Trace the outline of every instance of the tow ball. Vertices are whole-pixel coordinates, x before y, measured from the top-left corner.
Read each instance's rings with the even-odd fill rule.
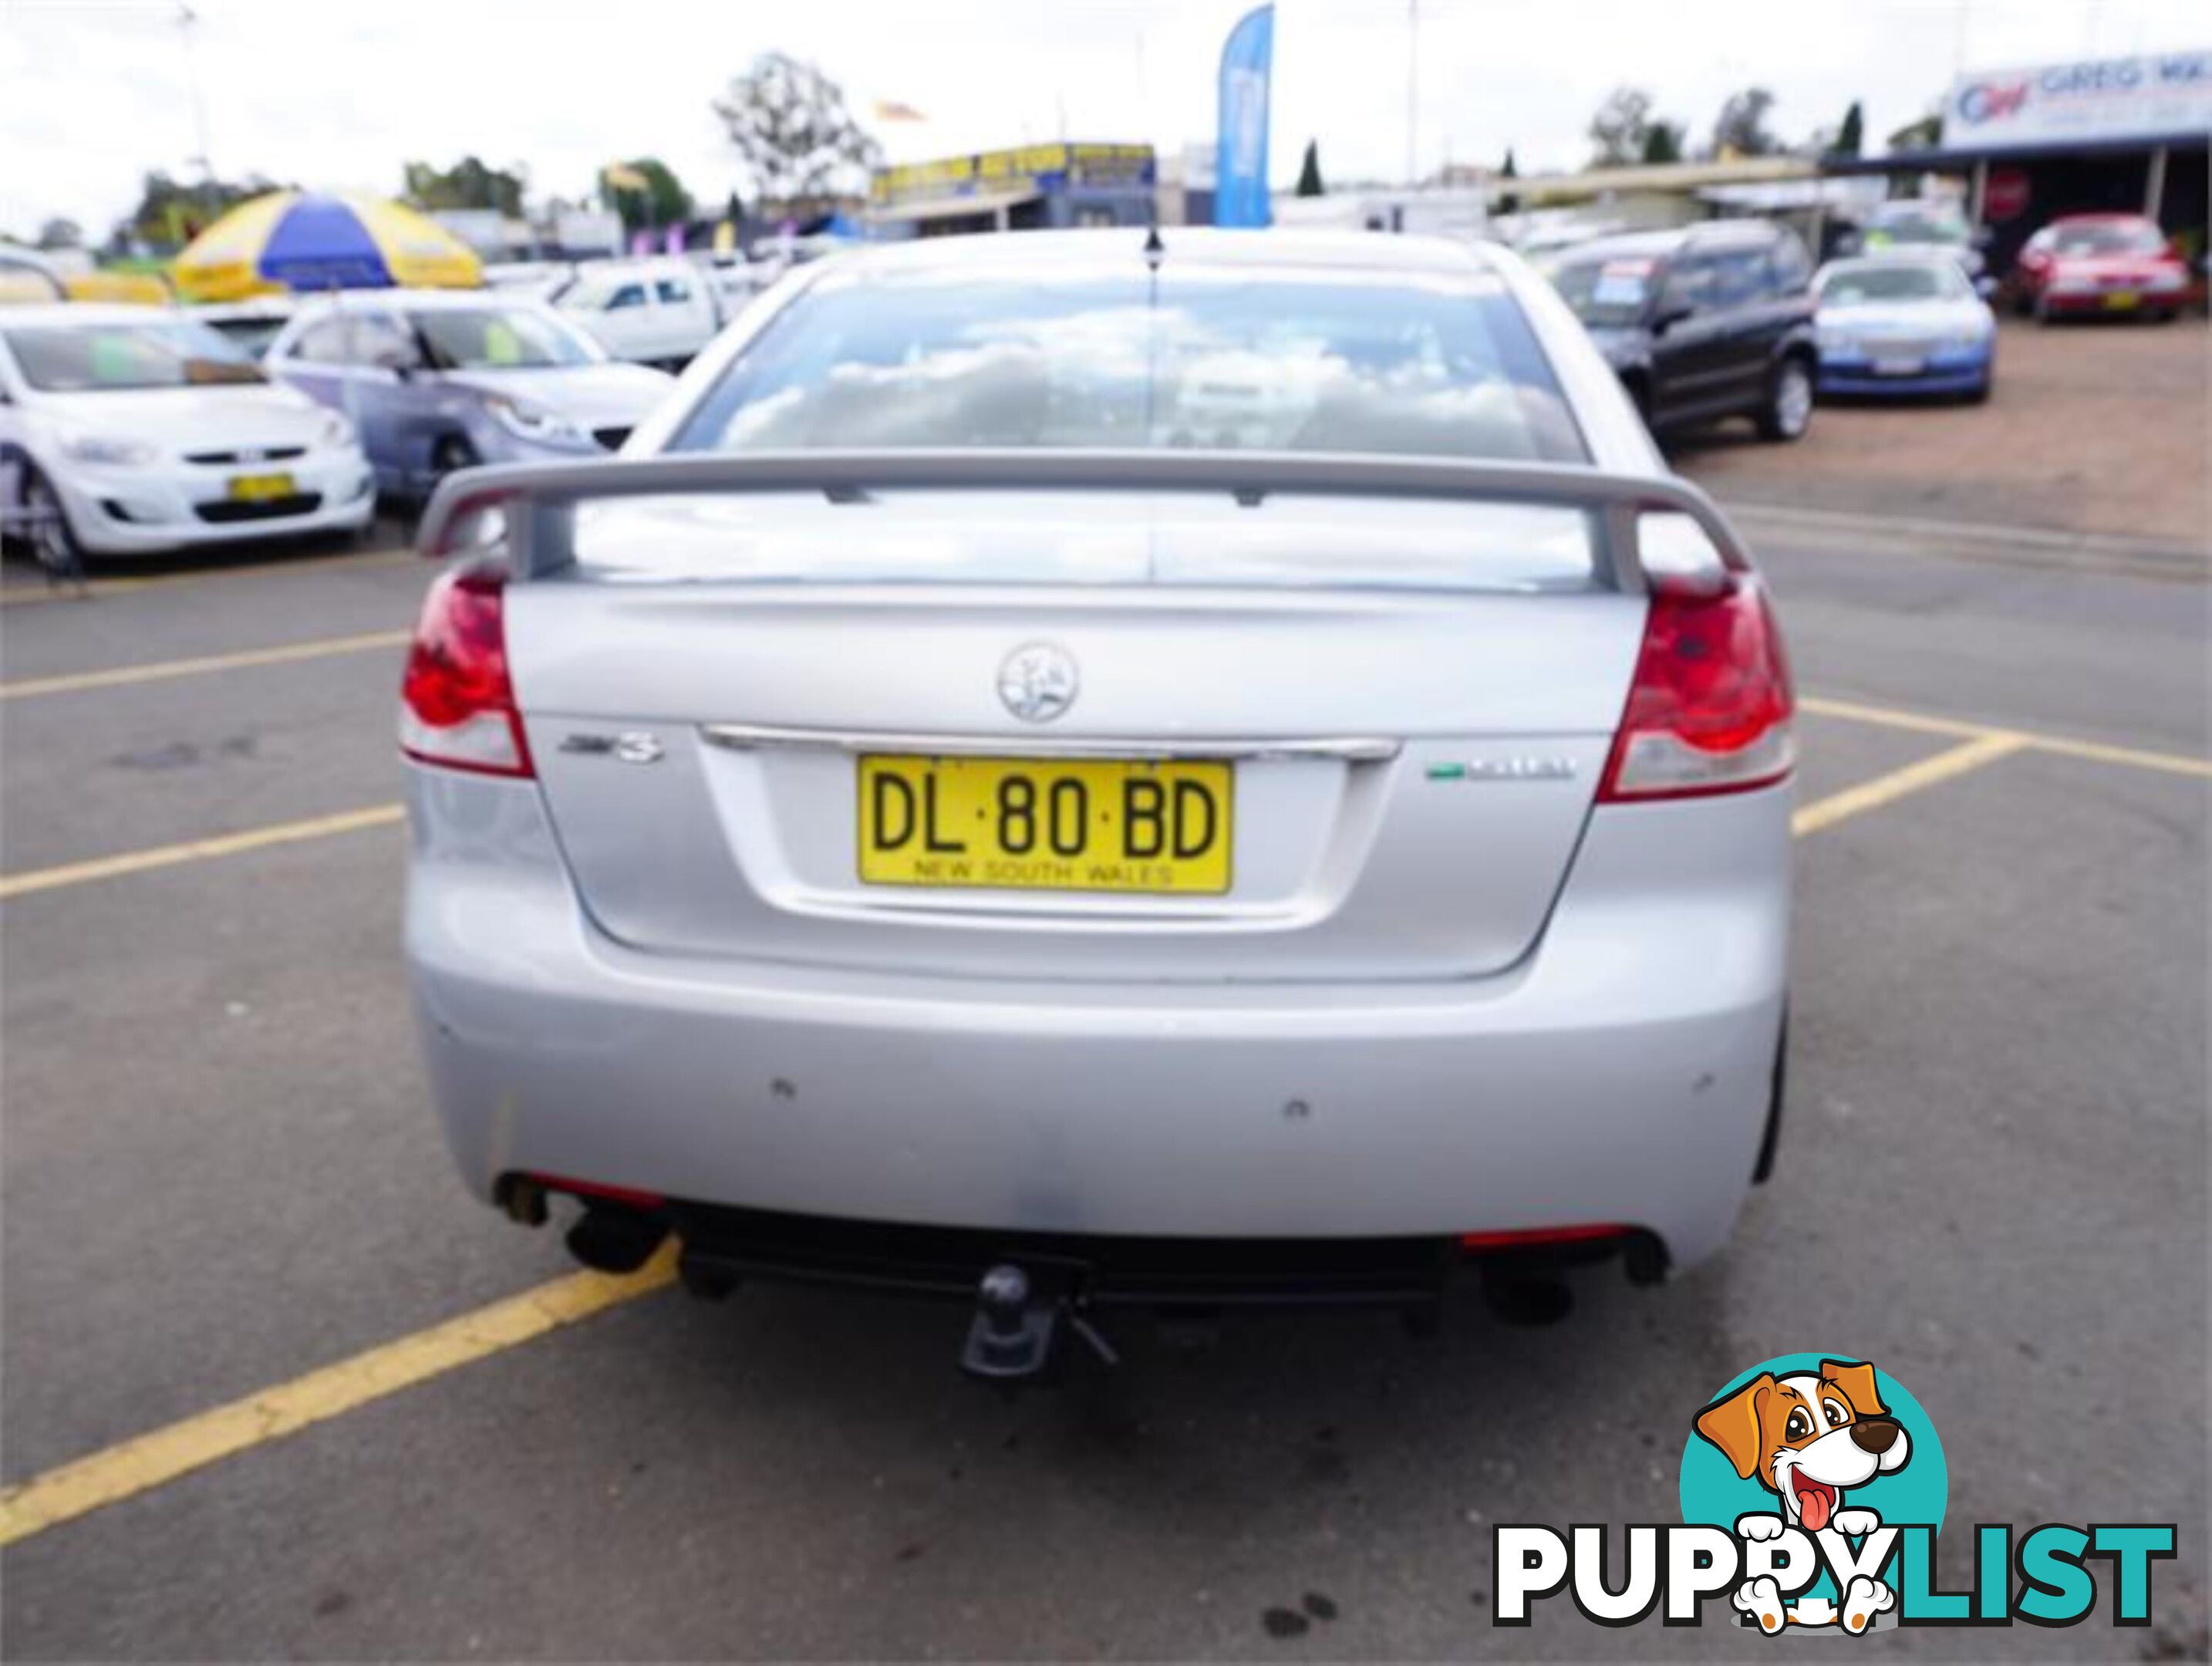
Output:
[[[1078,1308],[1071,1292],[1041,1289],[1025,1269],[1011,1262],[992,1266],[978,1281],[975,1308],[961,1355],[961,1368],[973,1377],[1007,1384],[1032,1381],[1044,1376],[1051,1366],[1062,1325],[1076,1333],[1106,1365],[1118,1365],[1120,1355]]]

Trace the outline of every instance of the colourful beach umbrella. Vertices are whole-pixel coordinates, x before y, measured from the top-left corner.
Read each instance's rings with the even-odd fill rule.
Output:
[[[203,232],[179,256],[173,269],[176,288],[186,300],[224,301],[283,288],[305,294],[337,289],[402,287],[472,288],[482,283],[480,262],[466,245],[429,218],[401,204],[378,198],[279,192],[242,203]]]

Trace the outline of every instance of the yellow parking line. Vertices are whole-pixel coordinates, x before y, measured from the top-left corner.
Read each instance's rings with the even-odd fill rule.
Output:
[[[1792,833],[1802,836],[1986,765],[2025,749],[2029,743],[2023,737],[2008,734],[1986,734],[1832,795],[1798,811],[1792,819]]]
[[[52,586],[29,581],[0,587],[0,608],[77,600],[88,593],[95,597],[166,587],[250,576],[281,576],[338,568],[374,568],[409,563],[421,559],[412,549],[390,549],[190,571],[97,579],[84,586]]]
[[[672,1240],[639,1273],[618,1277],[586,1271],[573,1273],[272,1388],[116,1444],[0,1493],[0,1545],[10,1544],[273,1439],[277,1439],[669,1285],[674,1277],[675,1248]]]
[[[2212,779],[2212,762],[2172,754],[2055,737],[2030,734],[2022,737],[2030,748],[2044,752],[2130,767]]]
[[[1971,738],[2010,736],[2035,751],[2130,767],[2212,779],[2212,761],[2181,754],[2127,747],[1819,696],[1805,696],[1798,702],[1802,710],[1813,714],[1917,732]]]
[[[0,684],[0,700],[13,700],[143,684],[177,678],[392,648],[408,642],[410,634],[401,629],[308,641],[263,648],[15,681]]]
[[[2179,755],[2111,745],[1839,701],[1806,697],[1800,704],[1809,713],[1921,732],[1964,737],[1971,743],[1799,811],[1796,830],[1809,832],[2016,751],[2029,750],[2212,780],[2212,763]],[[60,888],[397,823],[404,813],[398,804],[386,805],[0,877],[0,900],[35,891]],[[406,634],[396,632],[224,656],[206,661],[180,661],[81,675],[109,682],[137,681],[362,648],[396,645]],[[65,691],[38,683],[12,684],[13,693]],[[45,684],[71,681],[44,678]]]
[[[644,1269],[621,1279],[581,1271],[363,1352],[283,1384],[88,1455],[0,1493],[0,1546],[12,1543],[215,1463],[666,1286],[674,1276],[677,1247],[672,1239]],[[1823,800],[1797,812],[1791,830],[1800,837],[2021,750],[2022,742],[2012,736],[1986,736]]]
[[[242,832],[0,876],[0,900],[34,892],[72,886],[151,870],[229,856],[276,845],[301,842],[398,823],[404,817],[404,807],[396,802],[323,817],[270,825]]]
[[[1952,720],[1828,700],[1808,699],[1801,702],[1808,712],[1929,733],[1965,736],[1970,743],[1798,812],[1797,830],[1811,831],[2015,751],[2033,750],[2113,763],[2212,778],[2212,764],[2180,756],[1996,728]],[[386,805],[0,877],[0,900],[36,891],[61,888],[396,823],[403,817],[402,806]],[[233,663],[265,663],[275,657],[307,657],[307,650],[343,651],[327,643],[260,651],[257,654],[227,656],[223,663],[185,661],[136,668],[149,681],[156,675],[186,675],[179,666],[199,670],[226,669]],[[392,633],[382,636],[334,640],[368,647],[395,645],[405,634]],[[82,675],[125,679],[135,668]],[[13,685],[19,693],[38,684]]]
[[[1802,696],[1797,702],[1801,709],[1808,714],[1924,733],[1976,739],[1999,731],[1999,727],[1812,696]]]

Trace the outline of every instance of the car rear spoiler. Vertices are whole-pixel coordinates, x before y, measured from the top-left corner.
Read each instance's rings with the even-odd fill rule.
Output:
[[[1694,520],[1730,569],[1750,570],[1749,553],[1711,498],[1680,478],[1619,474],[1579,465],[1465,461],[1332,453],[1260,453],[1176,449],[1087,450],[949,448],[711,453],[477,467],[455,472],[441,483],[419,523],[417,548],[432,560],[502,546],[515,578],[544,575],[573,563],[575,505],[612,499],[762,492],[819,491],[839,502],[866,502],[877,490],[981,489],[1222,491],[1252,507],[1274,494],[1393,496],[1554,505],[1586,509],[1600,516],[1615,583],[1625,591],[1645,588],[1637,523],[1644,512],[1676,512]],[[504,534],[496,540],[470,536],[493,510],[503,516]]]

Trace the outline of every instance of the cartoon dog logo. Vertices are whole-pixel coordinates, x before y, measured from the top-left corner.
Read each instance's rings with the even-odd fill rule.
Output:
[[[1778,1498],[1780,1512],[1744,1514],[1736,1523],[1737,1536],[1751,1542],[1778,1538],[1787,1528],[1861,1537],[1881,1525],[1875,1510],[1845,1505],[1845,1493],[1903,1468],[1910,1457],[1911,1439],[1880,1400],[1874,1366],[1824,1359],[1815,1372],[1759,1376],[1698,1414],[1697,1432],[1728,1457],[1740,1479],[1753,1480]],[[1809,1597],[1786,1607],[1776,1580],[1770,1576],[1747,1579],[1735,1593],[1733,1602],[1771,1636],[1788,1625],[1840,1625],[1853,1635],[1863,1633],[1877,1614],[1895,1607],[1895,1595],[1883,1581],[1869,1577],[1853,1578],[1838,1605]]]

